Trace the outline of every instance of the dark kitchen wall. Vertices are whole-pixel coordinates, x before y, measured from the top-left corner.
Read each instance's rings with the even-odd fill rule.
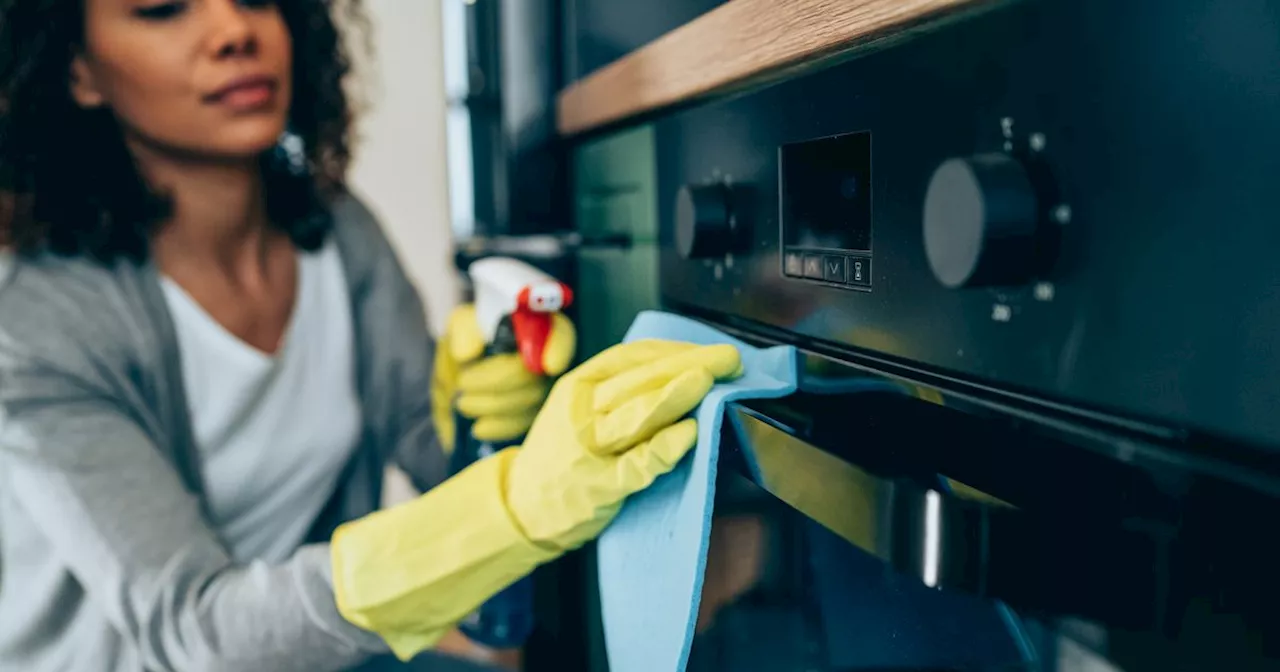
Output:
[[[563,70],[565,84],[574,82],[729,0],[563,0],[564,41]]]
[[[563,230],[570,227],[568,201],[569,181],[567,153],[555,130],[555,102],[558,92],[565,86],[716,7],[728,0],[480,0],[467,6],[468,58],[471,85],[468,105],[471,114],[476,233],[481,235],[532,234]]]
[[[565,228],[566,161],[555,130],[555,98],[562,85],[561,0],[487,0],[470,3],[467,10],[469,89],[468,105],[471,116],[476,234],[487,235],[541,233]]]

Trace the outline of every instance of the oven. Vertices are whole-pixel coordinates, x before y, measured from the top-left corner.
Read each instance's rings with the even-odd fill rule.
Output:
[[[1273,0],[1029,0],[991,3],[719,95],[656,112],[646,122],[654,150],[657,292],[663,308],[700,319],[754,344],[795,344],[805,356],[801,392],[787,399],[731,406],[704,601],[689,670],[1248,670],[1277,668],[1276,588],[1267,531],[1280,509],[1280,264],[1275,195],[1280,169],[1280,3]]]

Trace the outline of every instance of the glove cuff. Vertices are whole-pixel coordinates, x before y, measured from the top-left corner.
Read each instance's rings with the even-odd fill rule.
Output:
[[[560,553],[531,542],[517,524],[504,499],[504,479],[515,451],[509,449],[476,463],[415,500],[370,515],[337,528],[330,545],[335,603],[340,614],[354,625],[379,634],[402,661],[435,644],[446,631],[494,595]]]

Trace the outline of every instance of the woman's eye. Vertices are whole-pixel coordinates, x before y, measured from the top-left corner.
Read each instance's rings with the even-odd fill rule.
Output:
[[[172,18],[180,14],[187,8],[187,2],[164,2],[135,9],[135,14],[139,17],[148,20],[153,20],[158,21]]]

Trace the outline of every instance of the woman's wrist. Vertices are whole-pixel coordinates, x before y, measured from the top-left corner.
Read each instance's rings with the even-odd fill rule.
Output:
[[[509,449],[480,461],[416,499],[341,526],[332,537],[331,552],[335,603],[343,617],[353,624],[379,634],[403,660],[435,644],[451,627],[493,595],[560,553],[530,540],[507,505],[503,484],[515,449]]]

